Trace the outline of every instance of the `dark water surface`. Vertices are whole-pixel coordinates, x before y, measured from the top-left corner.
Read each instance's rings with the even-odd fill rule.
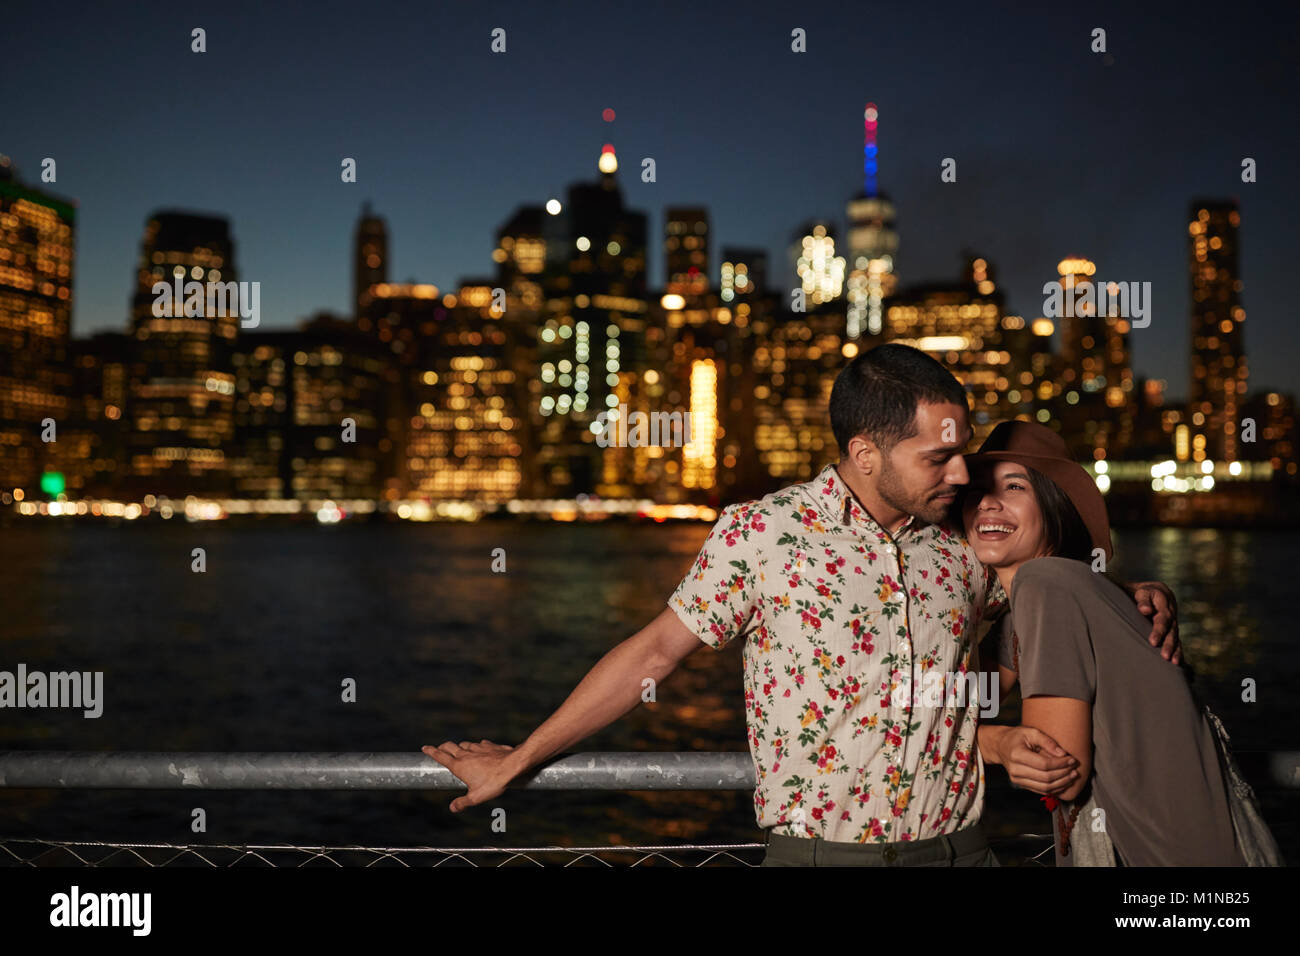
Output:
[[[84,522],[32,522],[0,530],[4,591],[0,630],[0,669],[104,670],[104,714],[98,720],[59,710],[0,710],[0,750],[417,751],[422,744],[485,738],[516,745],[556,708],[601,655],[652,619],[687,569],[709,529],[703,525],[489,523],[328,527],[169,523],[114,526]],[[0,791],[0,836],[123,841],[463,846],[757,841],[751,793],[507,793],[492,803],[507,810],[507,833],[492,833],[490,806],[450,814],[451,793]],[[1238,751],[1300,750],[1300,642],[1294,624],[1300,537],[1297,533],[1154,529],[1116,533],[1119,574],[1166,581],[1179,595],[1183,642],[1198,672],[1196,687],[1222,716]],[[658,698],[580,745],[579,750],[745,750],[740,645],[718,653],[702,648],[658,689]],[[1001,768],[991,768],[986,820],[994,837],[1048,832],[1047,816],[1033,795],[1008,788]],[[1257,781],[1268,817],[1289,859],[1299,859],[1295,824],[1300,798]],[[1246,676],[1258,681],[1258,703],[1242,703],[1240,686]],[[349,676],[357,681],[358,702],[342,703],[339,684]],[[194,807],[207,811],[207,834],[189,831]],[[491,573],[492,549],[506,548],[507,573]],[[207,573],[190,571],[194,547],[206,548]]]

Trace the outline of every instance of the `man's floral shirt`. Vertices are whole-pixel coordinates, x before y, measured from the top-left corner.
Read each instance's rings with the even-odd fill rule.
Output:
[[[747,732],[758,780],[754,798],[758,825],[778,833],[846,842],[898,842],[947,835],[976,823],[983,807],[984,775],[975,740],[979,699],[946,695],[940,704],[917,698],[925,674],[960,674],[977,669],[977,624],[1001,612],[1006,599],[993,571],[984,569],[960,530],[911,517],[891,538],[857,501],[830,464],[815,479],[724,510],[669,604],[699,639],[718,649],[743,636]]]

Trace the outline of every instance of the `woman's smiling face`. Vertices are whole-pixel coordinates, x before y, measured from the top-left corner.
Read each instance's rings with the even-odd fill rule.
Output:
[[[1042,513],[1025,466],[1010,461],[994,461],[976,464],[970,470],[970,483],[963,506],[963,519],[967,537],[981,562],[995,568],[1014,568],[1027,561],[1048,554]]]

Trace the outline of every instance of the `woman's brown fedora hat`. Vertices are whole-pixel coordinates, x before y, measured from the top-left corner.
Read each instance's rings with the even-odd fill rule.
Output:
[[[964,457],[968,465],[977,465],[982,461],[1012,461],[1034,470],[1053,481],[1069,499],[1081,517],[1091,536],[1094,546],[1102,549],[1108,560],[1113,552],[1108,515],[1104,500],[1092,477],[1069,456],[1064,439],[1050,428],[1036,423],[1017,421],[1003,421],[994,428],[975,454]]]

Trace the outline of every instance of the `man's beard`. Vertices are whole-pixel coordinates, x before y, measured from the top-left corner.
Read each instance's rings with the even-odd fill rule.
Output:
[[[942,522],[948,515],[953,503],[949,501],[938,502],[932,498],[917,498],[910,496],[908,491],[898,480],[897,475],[885,457],[877,490],[881,498],[893,508],[900,512],[911,515],[928,523],[935,524]]]

